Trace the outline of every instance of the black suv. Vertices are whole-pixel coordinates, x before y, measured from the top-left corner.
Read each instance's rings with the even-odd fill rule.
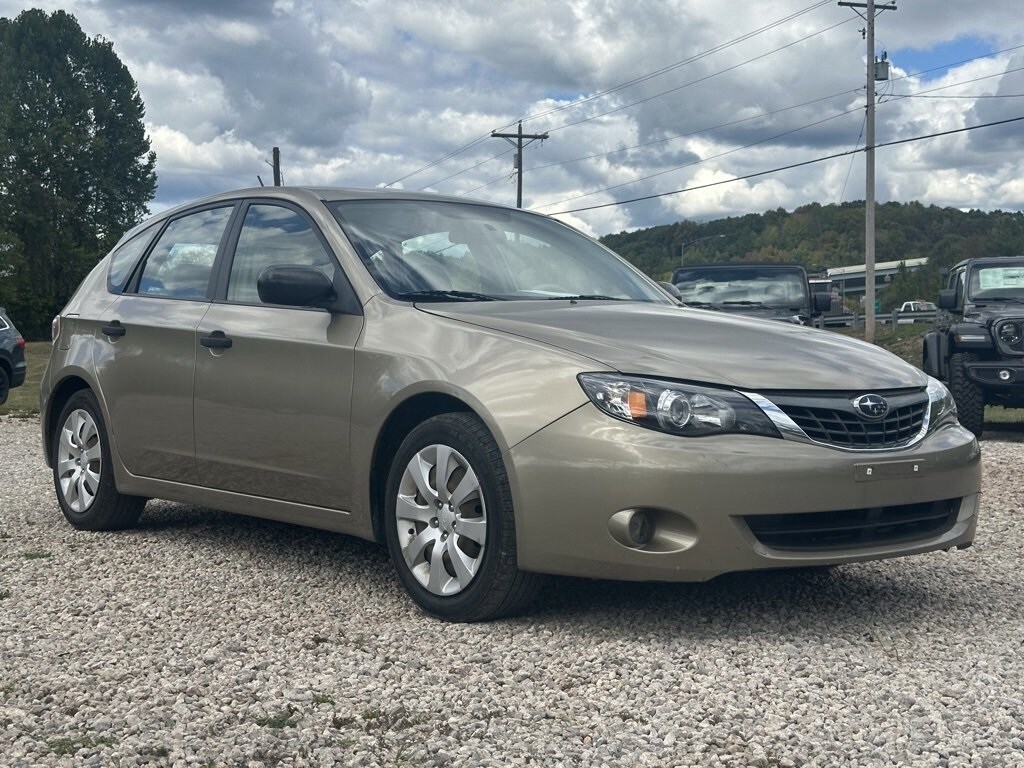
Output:
[[[805,325],[809,325],[812,319],[831,307],[831,294],[811,292],[807,273],[800,264],[738,263],[729,263],[680,266],[674,270],[671,281],[679,294],[678,299],[689,306]]]
[[[24,357],[25,341],[8,317],[4,308],[0,307],[0,405],[6,402],[10,388],[22,385],[26,374],[26,365]]]
[[[926,372],[947,383],[955,399],[961,424],[980,437],[983,426],[984,405],[997,404],[1006,407],[1024,407],[1024,256],[968,259],[957,264],[950,272],[946,289],[939,292],[938,306],[942,312],[934,330],[925,335],[923,342],[923,367]]]

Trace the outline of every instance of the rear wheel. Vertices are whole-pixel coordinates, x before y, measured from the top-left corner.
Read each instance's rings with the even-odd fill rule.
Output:
[[[980,439],[983,430],[984,414],[984,398],[981,388],[967,377],[965,363],[976,361],[977,355],[970,353],[956,353],[951,356],[949,371],[949,387],[956,403],[959,421],[967,429]]]
[[[466,622],[492,619],[521,610],[537,591],[542,577],[518,571],[514,514],[507,476],[498,446],[483,423],[472,414],[456,413],[433,417],[412,430],[398,450],[389,474],[386,491],[385,530],[389,553],[405,589],[424,610],[445,620]]]
[[[95,396],[88,390],[82,390],[73,395],[62,410],[52,440],[53,477],[56,493],[63,513],[70,524],[77,528],[87,530],[114,530],[130,527],[137,522],[145,502],[145,498],[123,495],[115,487],[105,424]]]

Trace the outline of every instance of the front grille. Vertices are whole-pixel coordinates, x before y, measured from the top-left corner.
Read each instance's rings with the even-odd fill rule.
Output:
[[[746,516],[744,520],[759,542],[767,547],[780,550],[815,550],[860,548],[918,539],[939,535],[949,530],[955,524],[959,508],[959,498],[940,501],[894,506],[825,512]]]
[[[913,440],[922,429],[929,405],[925,390],[895,393],[880,393],[889,403],[889,411],[883,418],[875,420],[868,419],[859,414],[852,405],[852,397],[838,396],[769,395],[770,399],[813,441],[843,448],[858,449],[879,449],[899,447]]]

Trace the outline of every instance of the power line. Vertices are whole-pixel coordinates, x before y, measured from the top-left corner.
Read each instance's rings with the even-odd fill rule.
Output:
[[[590,102],[637,84],[644,82],[729,48],[797,18],[830,3],[830,0],[822,0],[802,10],[707,50],[626,82],[589,96],[578,99],[568,104],[523,117],[523,121],[533,120],[573,108],[582,104]]]
[[[619,201],[579,208],[552,212],[550,216],[581,212],[623,205],[685,193],[759,177],[814,164],[867,151],[867,147],[841,152],[768,170],[701,185]],[[1024,120],[1024,116],[1012,118],[914,137],[890,141],[874,145],[874,149],[914,142],[1016,122]]]
[[[765,58],[843,25],[849,23],[851,18],[822,29],[782,46],[726,68],[697,79],[659,93],[580,120],[549,129],[549,133],[572,127],[622,111],[706,81],[718,76],[735,70],[747,65]]]
[[[781,25],[828,4],[831,0],[821,0],[811,6],[708,50],[620,84],[608,89],[543,112],[529,115],[500,127],[498,130],[513,127],[518,121],[528,121],[573,108],[659,76],[748,40],[757,35]],[[438,165],[480,144],[491,135],[486,134],[411,172],[386,184],[385,188],[393,185]]]
[[[846,111],[763,139],[710,156],[701,158],[692,162],[662,170],[650,175],[640,177],[608,187],[583,193],[548,204],[539,206],[540,209],[616,189],[673,172],[760,145],[765,143],[839,118],[860,111],[859,106]]]
[[[746,65],[767,57],[842,25],[847,23],[851,20],[848,19],[813,33],[775,49],[746,60],[730,67],[726,68],[660,93],[604,112],[550,129],[548,133],[557,131],[572,127],[616,113],[632,107],[661,97],[666,95],[703,82],[717,76],[737,69]],[[760,118],[772,114],[776,112],[770,112],[715,127],[722,127]],[[489,160],[475,165],[470,168],[466,168],[451,175],[441,181],[447,180],[480,166]],[[481,186],[488,186],[504,178],[504,176],[487,183]],[[814,100],[807,104],[833,97],[823,97],[822,99]],[[672,139],[663,139],[657,141],[666,141]],[[857,91],[852,89],[851,94]],[[704,129],[707,130],[714,130],[714,128]],[[840,95],[846,91],[835,94]],[[692,135],[694,134],[684,134],[684,136]],[[790,107],[785,109],[797,108],[795,107]],[[474,189],[479,189],[483,187],[478,187]],[[561,164],[556,162],[554,165]]]
[[[551,203],[539,207],[543,208],[568,202],[588,196],[620,188],[629,184],[647,180],[654,177],[685,168],[710,160],[716,159],[727,154],[761,144],[774,139],[817,125],[821,123],[859,110],[860,106],[834,116],[771,137],[754,142],[750,144],[696,161],[673,167],[657,173],[637,178],[630,181],[603,188],[598,189],[583,193]],[[723,124],[712,128],[703,129],[672,138],[682,138],[717,129],[723,127],[727,127],[748,121],[775,114],[795,108],[827,100],[848,93],[858,92],[863,89],[854,89],[856,90],[845,91],[790,107],[728,123]],[[922,93],[930,93],[934,91],[967,84],[994,77],[999,77],[1019,69],[1024,69],[1024,67],[1020,67],[991,74],[929,89]],[[555,163],[533,167],[529,170],[537,170],[559,164],[561,163]],[[624,150],[614,150],[616,151],[594,156],[599,157],[609,155]],[[862,122],[861,133],[862,135],[866,121]],[[657,140],[664,141],[672,139]],[[859,146],[859,137],[857,143]],[[650,142],[649,144],[658,142]],[[493,182],[489,182],[486,186]]]

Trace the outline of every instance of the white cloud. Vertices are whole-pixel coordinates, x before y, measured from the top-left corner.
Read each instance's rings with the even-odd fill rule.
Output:
[[[851,9],[828,4],[805,14],[807,0],[782,0],[764,8],[709,0],[577,0],[496,4],[489,0],[350,0],[218,0],[0,0],[0,15],[11,16],[31,6],[73,12],[87,34],[109,38],[139,83],[158,163],[157,208],[203,194],[254,184],[275,144],[281,148],[287,182],[371,187],[412,174],[400,186],[515,203],[509,146],[489,134],[524,120],[524,131],[551,135],[525,152],[524,193],[527,205],[553,211],[587,207],[743,176],[863,146],[864,50],[860,20]],[[879,84],[877,142],[911,138],[1023,114],[1024,76],[1006,71],[1024,65],[1024,57],[992,56],[935,73],[908,77],[914,51],[955,50],[959,40],[999,50],[1024,43],[1017,2],[994,0],[965,7],[911,2],[878,16],[878,50],[896,51],[891,82]],[[1020,123],[877,150],[877,199],[984,208],[1019,208],[1024,200],[1022,163],[1016,159]],[[596,234],[691,217],[707,218],[864,197],[862,154],[641,203],[563,214],[561,218]],[[709,51],[768,25],[766,30],[709,55]],[[412,173],[453,152],[453,156],[422,172]],[[909,95],[969,98],[896,98]]]

